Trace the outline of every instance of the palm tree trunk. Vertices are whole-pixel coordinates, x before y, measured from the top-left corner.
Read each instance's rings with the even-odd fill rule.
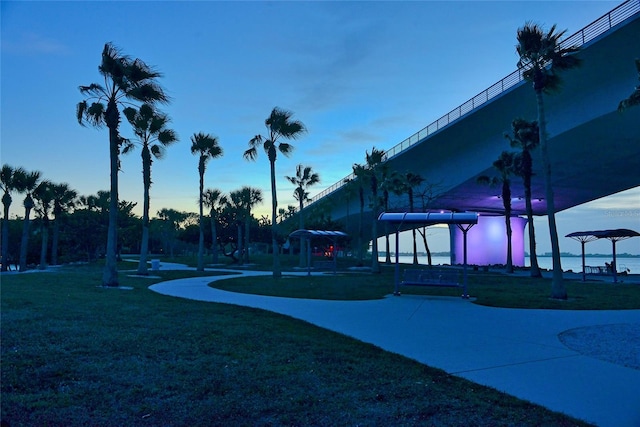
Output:
[[[199,241],[198,252],[197,267],[197,271],[204,271],[204,235],[203,212],[203,202],[204,180],[204,174],[205,170],[203,165],[201,161],[199,168]]]
[[[52,250],[51,248],[51,265],[58,265],[58,254],[59,232],[59,224],[61,219],[62,213],[60,210],[59,212],[55,212],[55,219],[53,225]]]
[[[299,265],[302,268],[306,266],[307,257],[306,256],[306,237],[300,237]],[[304,229],[303,206],[303,201],[301,195],[299,202],[299,229]]]
[[[109,121],[110,155],[110,197],[109,214],[105,267],[103,271],[102,285],[106,287],[116,287],[120,284],[118,282],[117,263],[117,232],[118,210],[118,182],[119,160],[119,137],[117,129],[119,118],[114,119],[112,117]],[[116,106],[109,103],[107,116],[115,115],[119,116]]]
[[[560,252],[555,215],[554,195],[551,183],[551,170],[546,131],[546,122],[543,97],[541,90],[537,90],[536,94],[538,114],[539,132],[539,137],[542,155],[543,171],[545,182],[545,193],[551,245],[552,251],[553,272],[552,281],[551,298],[567,300],[567,293],[563,281],[563,273],[561,265]]]
[[[282,276],[279,258],[278,231],[277,216],[277,198],[276,191],[275,168],[275,161],[270,159],[270,173],[272,196],[272,239],[273,261],[273,276],[276,280]]]
[[[27,261],[30,221],[30,213],[32,208],[33,202],[29,194],[25,200],[25,217],[23,221],[23,229],[21,241],[19,263],[19,271],[22,272],[27,270]]]
[[[43,216],[42,220],[41,233],[41,247],[39,269],[42,270],[46,270],[47,266],[47,259],[48,237],[49,233],[48,231],[49,225],[49,221],[47,216]]]
[[[244,247],[244,262],[245,264],[249,264],[250,260],[249,259],[249,251],[250,229],[250,212],[247,212],[247,218],[246,216],[245,220]]]
[[[143,184],[144,188],[143,193],[143,206],[142,229],[142,237],[139,262],[137,272],[140,275],[148,275],[148,268],[147,261],[148,257],[149,235],[149,221],[150,199],[151,171],[151,155],[148,146],[146,145],[142,149],[143,171]]]
[[[215,265],[219,262],[218,257],[218,253],[217,234],[216,225],[217,219],[215,214],[215,210],[212,208],[210,212],[211,227],[212,239],[212,261]]]
[[[1,244],[2,252],[2,260],[1,271],[4,272],[8,270],[9,262],[9,247],[8,249],[9,241],[9,212],[11,201],[11,196],[5,193],[2,198],[3,207],[2,232]]]
[[[513,273],[512,246],[512,231],[510,217],[511,219],[511,194],[509,182],[508,180],[503,180],[503,188],[502,192],[503,202],[505,210],[505,223],[507,238],[507,248],[506,271],[508,273]]]
[[[528,224],[530,263],[531,264],[530,271],[530,276],[533,278],[537,278],[542,277],[537,260],[534,223],[533,220],[533,211],[531,197],[531,191],[530,174],[524,180],[524,184],[525,200]]]

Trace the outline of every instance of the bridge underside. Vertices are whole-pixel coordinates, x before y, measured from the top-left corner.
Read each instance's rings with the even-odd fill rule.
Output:
[[[560,93],[544,96],[549,150],[556,211],[560,211],[640,185],[638,167],[640,156],[640,107],[633,107],[620,114],[617,110],[618,103],[629,96],[639,82],[634,60],[638,57],[637,42],[640,35],[640,17],[636,15],[627,22],[613,29],[583,46],[579,55],[583,62],[581,67],[562,73],[563,85]],[[499,187],[477,184],[480,175],[496,176],[492,163],[504,150],[513,152],[503,134],[510,132],[512,120],[519,117],[529,120],[537,119],[535,94],[529,82],[522,82],[492,99],[485,104],[388,160],[386,165],[399,173],[411,172],[421,174],[432,187],[432,196],[424,207],[419,199],[415,201],[416,211],[472,211],[499,214],[504,213]],[[323,198],[330,200],[333,220],[346,220],[351,236],[356,235],[359,218],[359,203],[356,196],[347,197],[343,187]],[[534,174],[532,188],[534,215],[546,215],[546,202],[540,149],[534,153]],[[521,180],[515,176],[512,181],[512,208],[515,215],[525,215],[524,191]],[[390,211],[408,211],[408,200],[405,196],[390,196]],[[369,224],[375,218],[367,206],[364,223]],[[364,226],[365,241],[371,238],[370,227]],[[377,227],[381,236],[385,227]]]

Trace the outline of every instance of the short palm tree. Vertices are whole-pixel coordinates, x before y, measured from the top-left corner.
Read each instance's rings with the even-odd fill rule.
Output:
[[[227,197],[218,189],[209,189],[204,190],[203,197],[203,204],[210,209],[210,215],[212,239],[212,262],[216,265],[219,261],[218,255],[219,255],[217,236],[217,228],[218,216],[223,207],[227,204]]]
[[[411,172],[407,172],[404,177],[404,181],[406,190],[408,196],[409,204],[409,212],[414,212],[414,188],[418,187],[424,182],[424,178],[420,175],[416,173]],[[418,264],[417,247],[416,233],[416,229],[412,228],[413,259],[413,264]]]
[[[352,182],[356,185],[359,199],[359,212],[358,235],[357,243],[358,247],[358,266],[362,266],[363,260],[364,245],[363,240],[364,212],[365,200],[364,196],[365,182],[367,179],[367,169],[362,164],[354,164],[352,167],[355,179]]]
[[[511,177],[514,173],[514,161],[515,153],[503,151],[497,160],[493,162],[493,167],[499,172],[500,176],[495,177],[482,176],[478,177],[478,182],[501,186],[501,197],[503,202],[507,240],[506,273],[513,273],[512,246],[512,239],[511,216],[512,209],[511,200]]]
[[[533,161],[531,152],[536,149],[539,144],[539,131],[537,121],[529,121],[519,118],[512,121],[512,135],[504,135],[510,142],[511,147],[520,149],[521,151],[514,159],[514,164],[515,168],[514,173],[522,178],[523,182],[525,200],[528,223],[530,263],[531,264],[530,277],[542,277],[537,260],[535,232],[533,217],[531,186],[531,182],[533,174]]]
[[[383,163],[385,159],[385,152],[373,147],[370,153],[366,151],[366,169],[371,191],[371,204],[373,212],[372,225],[372,273],[380,273],[380,269],[378,257],[378,236],[377,227],[382,199],[378,196],[378,192],[380,185],[383,180]]]
[[[127,100],[149,103],[168,103],[168,98],[156,80],[162,75],[140,60],[131,58],[122,54],[111,42],[104,45],[99,71],[104,80],[104,86],[93,82],[88,86],[79,86],[80,92],[88,97],[77,105],[77,120],[82,125],[89,124],[99,128],[106,125],[109,130],[110,176],[110,201],[106,261],[102,281],[103,286],[118,287],[117,266],[117,230],[118,208],[118,173],[120,164],[119,159],[120,150],[124,140],[119,133],[120,115],[120,108]]]
[[[277,218],[278,209],[277,204],[276,181],[275,163],[279,152],[288,157],[292,152],[294,147],[289,143],[280,141],[281,139],[290,140],[294,140],[300,137],[307,130],[301,121],[291,119],[294,113],[275,107],[265,122],[268,132],[268,136],[257,135],[249,141],[249,148],[243,154],[244,158],[250,160],[255,160],[258,154],[258,150],[261,146],[268,158],[270,165],[270,175],[272,198],[272,228],[273,270],[273,278],[281,278],[281,271],[279,259],[279,238]]]
[[[26,194],[23,203],[25,210],[25,215],[23,221],[23,228],[20,248],[19,267],[19,271],[27,271],[27,262],[28,246],[30,230],[30,214],[35,205],[32,195],[33,191],[36,189],[40,182],[41,173],[38,170],[33,172],[28,172],[17,177],[16,186],[18,192]]]
[[[308,188],[320,182],[319,174],[314,172],[310,166],[305,167],[300,163],[296,168],[296,176],[286,176],[285,178],[292,184],[296,186],[293,193],[294,197],[299,203],[299,210],[298,214],[299,220],[299,229],[304,229],[304,214],[303,210],[305,202],[310,201],[309,196]],[[300,240],[300,256],[299,267],[305,267],[307,258],[306,253],[306,239],[302,238]]]
[[[156,111],[152,105],[144,103],[139,109],[128,107],[122,111],[131,125],[137,141],[142,147],[141,155],[142,159],[143,189],[142,239],[137,274],[142,275],[148,275],[148,267],[147,262],[149,242],[150,203],[151,169],[153,158],[160,159],[164,157],[166,147],[178,141],[178,137],[174,131],[166,127],[170,120],[166,114]],[[124,148],[123,153],[130,151],[135,145],[130,143]]]
[[[546,130],[546,120],[543,93],[552,93],[559,90],[561,82],[558,72],[579,66],[580,61],[574,54],[579,51],[579,47],[575,46],[562,47],[559,41],[566,31],[556,32],[555,24],[546,34],[539,25],[527,22],[523,27],[518,29],[516,50],[519,56],[518,67],[522,72],[525,79],[531,82],[536,96],[539,134],[545,183],[545,197],[549,225],[553,265],[553,272],[551,298],[558,299],[567,299],[567,293],[563,281],[563,273],[561,265],[560,250],[555,215],[554,193],[551,182],[551,171],[549,151]]]
[[[629,97],[623,100],[619,103],[618,110],[621,112],[632,106],[640,105],[640,85],[638,85],[630,95]],[[640,59],[635,59],[635,65],[638,72],[638,77],[640,81]]]
[[[263,199],[262,191],[260,189],[246,186],[243,186],[240,191],[240,197],[244,210],[244,224],[245,228],[244,237],[244,255],[243,260],[245,264],[249,264],[250,225],[252,217],[251,212],[254,206],[260,203],[262,203]]]
[[[2,253],[1,255],[2,259],[1,271],[7,271],[10,262],[12,261],[9,252],[9,212],[12,201],[11,193],[19,190],[18,189],[19,182],[26,173],[25,169],[19,168],[16,169],[5,163],[0,171],[0,189],[3,193],[2,197],[3,209],[2,236],[2,243],[1,241]]]
[[[204,195],[204,178],[207,162],[211,159],[219,158],[223,155],[223,151],[218,142],[217,138],[201,132],[191,136],[192,147],[191,145],[191,153],[199,156],[198,170],[199,174],[199,244],[197,270],[204,271],[204,217],[203,213]]]
[[[53,213],[55,218],[53,226],[53,236],[51,254],[51,261],[52,265],[58,265],[58,248],[60,229],[60,223],[69,210],[75,207],[77,203],[77,192],[71,189],[67,183],[63,183],[61,184],[55,184],[52,186],[53,198]]]
[[[36,202],[35,208],[41,220],[40,225],[41,245],[39,269],[46,270],[47,266],[47,255],[49,231],[50,222],[49,213],[55,196],[53,192],[53,183],[46,180],[40,183],[33,192],[33,195]]]

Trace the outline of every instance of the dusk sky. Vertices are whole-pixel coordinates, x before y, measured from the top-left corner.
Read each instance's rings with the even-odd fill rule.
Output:
[[[530,20],[548,27],[555,23],[570,35],[617,6],[621,1],[500,1],[288,2],[91,2],[1,2],[1,163],[43,172],[43,177],[57,183],[66,182],[82,196],[109,189],[108,130],[79,126],[75,116],[76,104],[83,99],[77,86],[103,82],[97,68],[105,42],[112,42],[129,56],[141,59],[164,74],[160,82],[173,100],[162,108],[172,119],[171,125],[181,140],[152,166],[151,214],[163,208],[197,212],[198,184],[197,157],[190,154],[190,136],[201,131],[218,137],[225,156],[208,163],[204,186],[229,192],[246,185],[262,189],[265,202],[256,211],[256,217],[270,212],[269,165],[263,151],[253,163],[241,157],[253,135],[265,133],[264,121],[274,106],[290,110],[308,129],[289,158],[280,155],[276,164],[279,206],[296,205],[292,186],[283,176],[293,175],[299,162],[319,173],[322,183],[310,189],[311,197],[350,174],[353,163],[363,163],[366,150],[390,148],[515,70],[518,58],[515,49],[516,29]],[[628,191],[557,214],[562,251],[580,253],[580,244],[563,236],[573,231],[627,227],[640,232],[640,186]],[[141,214],[142,192],[140,148],[121,158],[120,199],[138,202],[136,213]],[[536,221],[539,253],[550,251],[545,217]],[[640,237],[618,243],[618,252],[640,253]],[[449,250],[446,230],[433,232],[435,251]],[[587,252],[609,253],[612,245],[607,241],[588,243]],[[21,198],[15,196],[12,213],[22,215]],[[126,137],[133,135],[125,119],[120,132]]]

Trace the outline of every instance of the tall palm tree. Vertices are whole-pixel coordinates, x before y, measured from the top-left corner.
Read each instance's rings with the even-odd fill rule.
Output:
[[[299,203],[299,210],[298,214],[299,220],[299,229],[304,229],[304,214],[303,210],[305,202],[310,201],[309,196],[308,188],[320,182],[319,174],[314,172],[310,166],[305,167],[300,163],[296,168],[296,176],[285,176],[286,179],[292,184],[296,186],[293,193],[294,197]],[[307,258],[306,253],[306,238],[300,238],[300,254],[299,267],[305,267]]]
[[[493,162],[493,167],[499,172],[500,176],[495,177],[482,176],[478,177],[478,182],[501,186],[501,197],[503,202],[507,240],[506,273],[513,273],[512,246],[512,239],[511,216],[512,209],[511,200],[511,175],[515,173],[514,166],[514,160],[515,154],[512,152],[503,151],[497,160]]]
[[[210,209],[210,215],[212,239],[212,262],[216,265],[219,261],[218,257],[219,253],[217,239],[217,229],[218,215],[225,204],[227,204],[227,197],[218,189],[209,189],[204,190],[203,197],[203,204]]]
[[[102,281],[103,286],[118,287],[117,266],[117,230],[118,208],[118,173],[120,164],[119,157],[121,147],[125,140],[121,136],[119,132],[120,116],[120,108],[127,100],[149,103],[167,103],[169,99],[157,82],[161,75],[139,59],[134,59],[122,54],[112,43],[106,43],[103,50],[101,63],[98,69],[104,80],[104,86],[96,83],[79,87],[81,93],[88,98],[78,103],[76,113],[78,122],[82,125],[89,124],[99,128],[106,125],[109,130],[110,178],[110,202],[106,260]]]
[[[366,151],[366,168],[371,191],[371,204],[373,213],[372,226],[372,273],[380,273],[380,269],[378,257],[377,228],[378,221],[377,219],[380,213],[381,200],[378,195],[378,191],[380,184],[383,180],[383,163],[385,159],[385,155],[384,151],[373,147],[370,153]]]
[[[414,206],[414,188],[418,187],[424,182],[424,178],[420,175],[416,173],[411,172],[407,172],[404,176],[404,182],[406,190],[408,196],[409,206],[409,212],[413,213],[415,209]],[[412,227],[413,258],[413,264],[417,265],[418,263],[417,248],[416,229]]]
[[[53,226],[53,237],[51,253],[51,261],[52,265],[58,265],[58,248],[60,228],[60,223],[67,212],[71,209],[76,206],[78,196],[76,191],[72,190],[66,182],[61,184],[55,184],[52,186],[53,198],[53,212],[55,219]]]
[[[554,193],[551,182],[551,169],[546,130],[546,122],[543,93],[551,93],[559,90],[561,82],[558,72],[576,67],[580,64],[580,60],[574,55],[580,48],[576,46],[561,47],[559,41],[566,31],[556,32],[555,24],[546,34],[539,25],[531,23],[527,23],[522,27],[518,29],[516,49],[520,59],[517,64],[518,68],[522,70],[524,78],[533,83],[533,88],[536,96],[539,134],[545,183],[545,194],[552,252],[553,272],[551,298],[558,299],[567,299],[567,293],[563,281],[559,243],[555,215]]]
[[[533,174],[532,166],[533,162],[531,152],[539,146],[539,131],[537,122],[517,118],[512,121],[512,135],[504,135],[510,142],[511,147],[520,149],[522,151],[514,158],[515,174],[521,177],[523,181],[524,192],[528,225],[529,242],[530,264],[530,277],[542,277],[537,260],[535,232],[533,217],[531,186],[531,181]]]
[[[40,182],[41,173],[37,170],[32,172],[28,172],[18,177],[16,184],[17,191],[26,194],[23,205],[25,209],[25,214],[23,222],[23,227],[20,250],[19,267],[19,271],[27,271],[27,260],[30,225],[30,214],[35,205],[32,195],[33,191],[36,189]]]
[[[35,208],[41,220],[40,225],[41,243],[40,262],[38,268],[41,270],[46,270],[47,266],[47,255],[49,231],[50,222],[49,213],[54,198],[53,187],[53,183],[47,180],[43,180],[36,188],[33,192],[33,196],[37,203],[36,203]]]
[[[12,201],[11,193],[18,190],[18,186],[21,179],[26,175],[26,171],[22,168],[15,169],[11,166],[5,163],[0,171],[0,189],[3,193],[2,197],[3,211],[2,234],[2,243],[1,241],[2,253],[1,255],[2,259],[1,271],[7,271],[10,262],[12,261],[9,252],[9,212]]]
[[[220,158],[223,154],[223,150],[219,145],[217,137],[200,132],[191,137],[192,146],[191,147],[191,153],[199,156],[198,170],[199,175],[199,245],[197,271],[204,271],[204,217],[203,213],[204,183],[204,177],[207,162],[211,159]]]
[[[296,120],[292,120],[293,113],[292,112],[275,107],[265,122],[268,132],[268,136],[256,135],[249,142],[249,148],[243,154],[244,158],[248,160],[256,160],[258,153],[258,148],[262,147],[268,158],[270,165],[270,174],[272,198],[272,228],[273,268],[273,278],[281,278],[281,271],[279,259],[279,247],[278,243],[279,237],[278,230],[277,215],[278,209],[277,204],[276,181],[275,164],[278,152],[288,157],[292,152],[294,147],[289,143],[280,141],[281,138],[287,140],[294,140],[300,137],[307,130],[301,121]]]
[[[148,267],[147,262],[149,242],[149,223],[151,175],[151,169],[153,158],[160,159],[164,157],[166,147],[178,141],[178,137],[174,131],[166,127],[170,120],[166,114],[156,111],[152,105],[145,103],[138,109],[131,107],[124,108],[123,113],[131,125],[138,143],[142,146],[141,155],[142,159],[143,189],[142,239],[137,274],[142,275],[148,275]],[[125,146],[123,154],[131,150],[134,145],[130,144]]]
[[[624,99],[619,103],[618,110],[621,112],[632,106],[640,105],[640,85],[638,85],[628,98]],[[640,79],[640,59],[635,59],[635,63],[638,73],[639,81]]]

